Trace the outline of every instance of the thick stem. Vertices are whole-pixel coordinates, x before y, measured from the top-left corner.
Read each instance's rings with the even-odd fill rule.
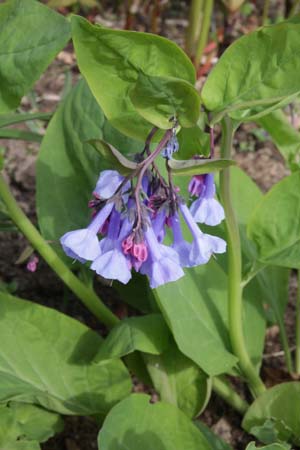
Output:
[[[265,25],[267,22],[269,14],[270,0],[264,0],[263,12],[262,17],[262,25]]]
[[[203,52],[207,43],[212,14],[213,8],[213,0],[205,0],[204,4],[202,24],[201,27],[200,35],[197,44],[196,53],[195,58],[194,65],[196,69],[197,70],[201,62]]]
[[[213,377],[213,383],[212,387],[214,392],[219,396],[227,403],[231,406],[238,412],[243,415],[247,411],[249,404],[239,396],[237,392],[233,389],[228,381],[223,377]]]
[[[296,313],[296,341],[295,360],[295,371],[297,375],[300,375],[300,270],[298,270],[297,278],[298,280],[297,292]]]
[[[0,173],[0,196],[5,204],[12,220],[32,245],[40,254],[54,271],[70,289],[95,316],[109,328],[113,327],[119,320],[102,302],[93,290],[84,285],[68,268],[51,247],[43,238],[38,231],[26,216],[18,205],[15,199],[11,193],[2,175]]]
[[[266,389],[256,371],[251,361],[246,347],[243,329],[242,312],[242,278],[241,273],[242,269],[240,237],[238,225],[232,205],[230,186],[230,169],[228,168],[221,172],[220,177],[220,186],[221,196],[225,212],[226,222],[228,265],[228,305],[229,333],[232,347],[234,354],[238,357],[240,369],[247,380],[252,391],[255,395],[259,395]],[[227,116],[223,119],[222,126],[222,143],[221,154],[223,158],[230,159],[231,155],[232,140],[234,131],[233,125],[230,118]]]
[[[187,27],[185,43],[185,50],[189,57],[192,58],[197,40],[198,39],[201,23],[203,0],[192,0],[189,12],[188,27]]]

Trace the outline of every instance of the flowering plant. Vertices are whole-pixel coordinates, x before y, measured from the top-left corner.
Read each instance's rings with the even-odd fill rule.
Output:
[[[54,310],[0,291],[1,342],[0,367],[0,448],[39,449],[40,444],[62,428],[64,415],[92,416],[99,424],[99,449],[104,450],[178,449],[199,450],[230,448],[196,418],[205,409],[213,390],[244,417],[241,425],[271,450],[284,449],[299,445],[299,381],[289,381],[267,389],[260,375],[266,326],[278,323],[289,375],[298,378],[300,371],[300,299],[297,304],[297,341],[294,361],[289,348],[283,319],[290,269],[300,269],[299,211],[300,181],[298,163],[299,137],[282,116],[280,109],[300,95],[299,50],[300,23],[298,17],[256,31],[239,39],[225,52],[209,75],[200,94],[194,87],[196,79],[193,65],[181,49],[166,39],[150,34],[116,30],[93,25],[81,17],[73,16],[70,21],[35,0],[9,0],[0,6],[0,58],[6,57],[1,73],[0,100],[0,136],[7,136],[8,125],[32,119],[50,119],[41,113],[16,114],[12,112],[55,55],[72,39],[82,78],[63,100],[51,119],[45,135],[30,134],[41,146],[37,163],[37,229],[20,208],[1,174],[0,191],[5,227],[16,225],[33,247],[84,305],[108,330],[104,338],[82,323]],[[234,134],[240,123],[254,120],[268,130],[286,158],[292,172],[264,196],[246,174],[236,167],[231,155]],[[95,276],[129,306],[130,314],[121,320],[97,294],[102,290],[94,287]],[[153,406],[145,394],[132,394],[132,374],[158,393],[159,400]],[[232,376],[249,389],[243,398],[233,386]],[[216,129],[221,133],[221,157],[217,159],[214,143]],[[34,273],[39,259],[32,254],[27,267]],[[246,449],[256,449],[253,441]],[[1,157],[1,169],[6,159]]]

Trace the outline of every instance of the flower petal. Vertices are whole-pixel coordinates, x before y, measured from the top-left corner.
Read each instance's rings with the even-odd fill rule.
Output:
[[[94,232],[88,229],[81,229],[73,231],[67,233],[61,237],[60,241],[65,252],[69,256],[76,259],[93,260],[100,254],[99,243],[97,236]]]
[[[121,251],[117,249],[113,249],[101,255],[96,259],[92,262],[91,269],[96,271],[97,274],[107,279],[118,280],[126,285],[131,278],[131,272],[129,268],[128,262],[126,258]]]

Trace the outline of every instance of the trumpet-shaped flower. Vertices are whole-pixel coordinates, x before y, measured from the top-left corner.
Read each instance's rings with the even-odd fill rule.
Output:
[[[124,224],[121,228],[121,217],[120,213],[114,210],[112,214],[108,230],[107,235],[98,245],[100,253],[94,260],[90,268],[103,277],[109,279],[118,280],[126,285],[131,278],[130,262],[124,254],[122,250],[122,237],[124,233]]]
[[[191,249],[191,244],[185,240],[184,241],[183,235],[181,230],[180,221],[178,213],[171,217],[170,222],[173,234],[173,242],[171,246],[177,253],[179,257],[179,260],[181,267],[191,267],[190,255]]]
[[[190,262],[191,266],[201,265],[207,263],[212,255],[212,254],[217,253],[224,253],[226,250],[226,242],[222,239],[218,237],[209,235],[209,234],[202,233],[194,219],[189,209],[185,204],[181,204],[180,208],[182,215],[188,226],[193,237],[193,241],[191,245],[190,258]]]
[[[196,222],[200,223],[204,223],[213,226],[219,224],[224,218],[224,212],[223,208],[219,202],[214,198],[216,189],[215,188],[214,179],[213,174],[208,174],[204,175],[197,175],[193,177],[189,185],[189,192],[193,195],[200,197],[194,201],[191,206],[190,210]]]
[[[60,241],[65,252],[68,256],[81,262],[92,261],[100,254],[99,245],[99,241],[97,235],[100,229],[103,225],[113,209],[114,205],[113,203],[108,203],[97,213],[87,228],[77,230],[68,232],[61,237]]]
[[[148,246],[149,256],[146,262],[141,267],[140,272],[147,275],[149,278],[151,288],[155,288],[169,282],[175,281],[182,277],[185,274],[180,266],[178,255],[175,250],[171,248],[159,243],[152,228],[153,227],[148,227],[145,233],[145,238]]]
[[[114,194],[120,186],[124,180],[124,176],[120,175],[117,171],[113,170],[106,170],[101,172],[94,191],[94,195],[102,199],[107,199],[114,195]],[[124,185],[120,191],[125,192],[130,188],[130,183],[128,180]]]

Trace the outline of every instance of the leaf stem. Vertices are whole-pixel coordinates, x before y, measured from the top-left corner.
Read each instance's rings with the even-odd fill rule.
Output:
[[[239,395],[232,387],[228,381],[225,377],[213,377],[213,383],[212,387],[214,392],[219,396],[227,403],[231,406],[238,412],[243,415],[249,407],[249,404],[239,396]]]
[[[297,286],[297,290],[296,311],[296,341],[295,360],[295,373],[300,376],[300,270],[298,270],[297,277],[298,284]]]
[[[203,17],[201,27],[199,38],[197,44],[196,53],[195,58],[194,65],[196,69],[197,70],[201,62],[203,52],[207,43],[209,31],[211,20],[213,8],[213,0],[205,0],[204,5],[203,13]]]
[[[111,329],[119,320],[103,303],[93,290],[84,285],[72,272],[59,257],[49,244],[45,241],[41,235],[21,209],[17,203],[4,179],[3,175],[0,173],[0,195],[12,220],[32,245],[41,255],[53,270],[70,289],[93,314],[103,323]]]
[[[187,28],[185,42],[185,51],[191,59],[194,54],[195,46],[197,41],[201,24],[202,12],[203,4],[203,0],[192,0],[189,12],[188,26]]]
[[[257,396],[265,391],[265,386],[256,371],[252,363],[247,350],[243,330],[243,326],[242,315],[243,311],[242,306],[242,285],[241,272],[242,270],[240,238],[238,225],[233,208],[230,189],[230,169],[228,168],[222,171],[220,175],[220,190],[226,218],[226,228],[228,253],[228,300],[229,334],[234,354],[238,357],[241,370],[248,382],[253,393]],[[231,119],[226,115],[222,122],[222,143],[221,150],[223,158],[231,158],[232,141],[234,132],[234,128]]]

